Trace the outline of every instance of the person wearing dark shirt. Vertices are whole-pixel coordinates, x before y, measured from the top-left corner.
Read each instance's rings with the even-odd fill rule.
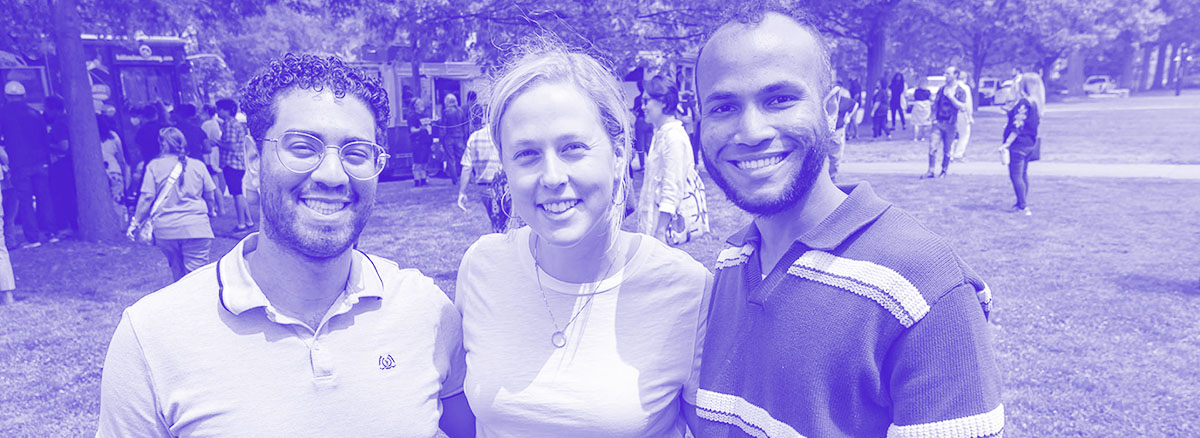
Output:
[[[1008,166],[1010,179],[1013,185],[1016,197],[1016,201],[1011,210],[1029,216],[1031,212],[1026,203],[1029,184],[1027,176],[1028,162],[1039,158],[1038,133],[1041,115],[1044,111],[1044,88],[1040,77],[1035,73],[1024,73],[1015,86],[1020,96],[1016,104],[1008,112],[1008,122],[1004,132],[1004,142],[1000,149],[1002,154],[1007,153],[1009,160]]]
[[[197,116],[197,110],[195,106],[190,104],[182,104],[177,107],[174,112],[176,119],[176,126],[182,133],[186,140],[186,156],[192,158],[203,161],[207,155],[211,152],[212,146],[212,142],[208,141],[207,135],[201,127],[202,121]]]
[[[872,100],[873,138],[877,138],[881,135],[886,135],[890,140],[890,130],[887,126],[887,118],[889,101],[887,83],[885,80],[881,79]]]
[[[893,75],[890,87],[890,101],[891,129],[895,131],[896,119],[899,118],[902,130],[906,128],[905,112],[903,106],[903,95],[905,91],[905,81],[902,73],[898,72]]]
[[[26,93],[23,85],[15,81],[10,81],[5,86],[6,101],[0,109],[0,134],[9,157],[10,171],[13,182],[17,208],[17,219],[24,233],[26,242],[20,247],[27,248],[40,246],[42,242],[42,231],[49,231],[54,221],[53,203],[49,202],[34,203],[34,198],[47,200],[51,198],[49,182],[49,169],[50,153],[45,120],[39,112],[24,102]]]
[[[55,221],[52,225],[57,239],[70,234],[77,228],[77,219],[78,211],[74,170],[70,147],[69,128],[64,99],[52,95],[45,100],[45,116],[49,131],[51,154],[49,170],[49,179],[51,191],[50,201],[54,204]]]
[[[411,111],[406,112],[405,118],[409,131],[410,146],[413,162],[412,166],[414,187],[428,185],[427,166],[430,158],[432,138],[422,119],[425,108],[424,102],[419,98],[413,100]]]
[[[957,132],[956,127],[957,118],[960,110],[966,106],[966,93],[957,81],[957,69],[952,66],[945,70],[946,84],[938,90],[934,99],[932,110],[932,132],[929,153],[929,166],[926,174],[921,178],[934,178],[938,152],[940,148],[942,156],[942,170],[936,177],[945,177],[948,173],[948,167],[950,163],[952,147]]]

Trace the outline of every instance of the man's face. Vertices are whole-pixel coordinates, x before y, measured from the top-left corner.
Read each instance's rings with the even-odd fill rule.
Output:
[[[956,84],[958,80],[958,75],[956,69],[946,69],[944,72],[945,79],[946,77],[947,84],[952,85]]]
[[[828,74],[822,66],[818,42],[807,29],[782,15],[769,14],[760,24],[749,26],[733,22],[719,29],[705,46],[697,65],[697,90],[700,97],[702,155],[716,182],[736,205],[749,212],[760,215],[770,215],[791,207],[805,197],[820,174],[832,140],[824,106],[825,96],[818,79]]]
[[[260,166],[263,225],[264,235],[276,243],[312,258],[329,258],[342,254],[356,241],[366,223],[375,199],[378,178],[363,181],[351,178],[345,172],[337,150],[328,147],[319,166],[311,172],[296,173],[283,166],[278,155],[279,141],[266,141],[255,165]],[[352,95],[337,99],[328,89],[320,92],[297,89],[286,92],[277,98],[275,123],[266,132],[265,138],[278,139],[286,132],[302,132],[318,138],[328,146],[340,146],[352,141],[376,142],[374,116],[362,100]]]

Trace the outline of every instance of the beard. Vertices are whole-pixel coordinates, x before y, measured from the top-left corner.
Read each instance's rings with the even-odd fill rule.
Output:
[[[289,205],[284,198],[287,193],[277,190],[263,190],[262,195],[262,231],[269,238],[280,245],[312,259],[326,259],[338,256],[353,246],[364,229],[373,204],[373,199],[365,200],[355,195],[349,207],[353,214],[348,222],[332,225],[305,225],[300,223],[298,209],[306,207],[298,203]]]
[[[733,186],[723,174],[721,168],[714,165],[703,147],[700,148],[703,160],[713,179],[730,201],[743,210],[758,216],[770,216],[791,208],[807,196],[812,189],[833,145],[833,136],[827,130],[815,129],[806,134],[800,134],[793,136],[798,145],[792,153],[804,152],[802,165],[794,170],[776,197],[768,199],[751,199],[737,187]]]

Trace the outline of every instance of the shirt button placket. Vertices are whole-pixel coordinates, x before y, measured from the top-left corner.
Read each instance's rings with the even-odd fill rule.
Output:
[[[321,346],[319,340],[314,340],[312,348],[310,350],[310,357],[314,379],[327,379],[333,377],[333,361],[329,349]]]

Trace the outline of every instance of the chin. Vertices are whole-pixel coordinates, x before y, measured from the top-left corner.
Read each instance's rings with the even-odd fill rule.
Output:
[[[799,147],[787,159],[795,161],[797,152],[804,151],[802,162],[792,164],[779,175],[784,179],[768,187],[741,187],[730,182],[725,172],[733,172],[738,171],[732,165],[725,162],[714,164],[705,153],[701,154],[706,166],[714,180],[730,201],[743,210],[758,216],[771,216],[791,208],[804,200],[811,191],[821,172],[828,155],[828,144],[816,143],[831,141],[831,137],[815,138],[804,141],[806,147]]]

